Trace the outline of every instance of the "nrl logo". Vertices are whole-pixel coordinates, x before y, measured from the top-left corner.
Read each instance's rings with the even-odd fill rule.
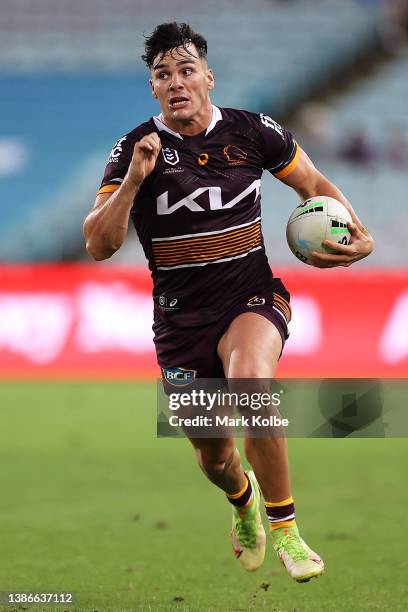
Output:
[[[179,163],[179,156],[177,151],[168,147],[164,147],[166,148],[162,148],[162,152],[165,162],[173,166]]]

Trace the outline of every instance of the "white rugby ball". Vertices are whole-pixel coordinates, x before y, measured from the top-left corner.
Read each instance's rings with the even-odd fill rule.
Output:
[[[288,245],[295,256],[304,263],[313,265],[310,254],[314,251],[325,253],[335,252],[322,246],[322,242],[326,239],[343,244],[349,244],[351,236],[346,223],[353,221],[350,213],[342,203],[333,198],[326,196],[315,196],[301,203],[293,212],[288,221],[286,233]]]

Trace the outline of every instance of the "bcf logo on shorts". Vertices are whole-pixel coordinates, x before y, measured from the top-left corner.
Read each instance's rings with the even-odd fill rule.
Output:
[[[176,367],[172,368],[162,368],[162,370],[165,380],[169,383],[173,385],[187,385],[195,379],[196,374],[196,370],[187,370],[183,368]]]
[[[248,308],[249,307],[262,306],[265,304],[265,298],[260,298],[257,296],[252,297],[247,303]]]

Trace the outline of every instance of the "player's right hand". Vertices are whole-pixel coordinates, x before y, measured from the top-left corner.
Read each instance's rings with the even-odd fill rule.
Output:
[[[161,149],[161,142],[157,132],[153,132],[148,134],[135,144],[132,159],[129,166],[128,173],[128,178],[138,187],[153,170],[158,156]]]

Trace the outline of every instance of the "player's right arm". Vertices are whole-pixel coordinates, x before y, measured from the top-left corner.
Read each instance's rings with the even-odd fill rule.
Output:
[[[285,177],[281,179],[285,184],[293,188],[303,200],[316,196],[327,196],[337,199],[347,208],[354,222],[348,224],[351,235],[350,243],[345,245],[328,240],[323,241],[323,245],[332,249],[336,253],[323,253],[313,252],[312,257],[315,266],[320,267],[349,266],[370,254],[374,247],[374,241],[368,230],[364,227],[350,203],[339,189],[318,170],[305,152],[301,150],[297,167]]]
[[[84,224],[84,236],[88,253],[96,260],[101,260],[111,257],[122,245],[126,236],[130,214],[135,198],[144,180],[153,170],[162,145],[156,132],[148,134],[135,144],[132,157],[126,174],[120,186],[112,193],[101,193],[97,195],[93,208],[86,218]]]

